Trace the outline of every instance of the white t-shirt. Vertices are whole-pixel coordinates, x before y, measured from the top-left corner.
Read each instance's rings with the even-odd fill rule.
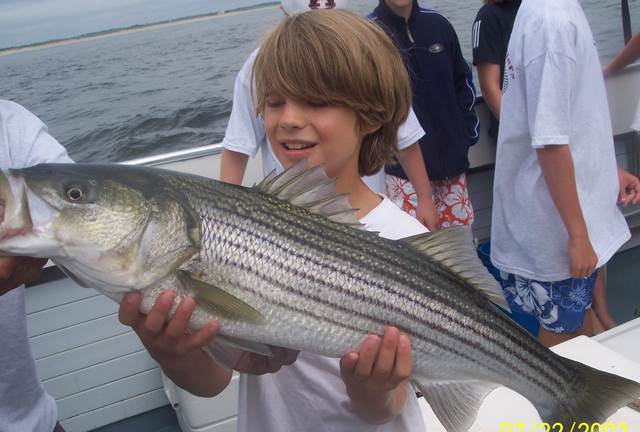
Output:
[[[568,234],[550,195],[535,150],[546,145],[568,145],[573,158],[578,196],[592,245],[598,257],[598,267],[604,265],[630,236],[625,220],[616,203],[619,189],[611,123],[601,66],[595,40],[578,0],[524,0],[515,21],[507,55],[496,161],[493,204],[491,258],[494,265],[504,271],[543,281],[556,281],[569,278]]]
[[[284,367],[276,373],[257,376],[242,374],[240,379],[238,415],[238,432],[386,432],[425,431],[425,427],[417,399],[410,385],[407,385],[408,398],[403,412],[391,422],[381,425],[373,425],[365,423],[354,412],[344,384],[340,376],[339,359],[326,357],[303,351],[293,365]],[[360,220],[368,231],[378,231],[381,236],[393,240],[427,232],[426,228],[413,218],[401,210],[385,197],[380,204]]]
[[[37,377],[35,367],[28,340],[26,323],[25,288],[22,286],[0,296],[0,432],[45,432],[52,431],[57,420],[57,410],[54,399],[45,393]],[[64,148],[48,134],[46,126],[35,116],[19,105],[0,99],[0,168],[4,169],[30,166],[45,162],[71,162]]]
[[[237,76],[234,87],[233,106],[223,141],[224,148],[253,157],[257,154],[258,150],[262,150],[262,156],[263,172],[265,176],[272,171],[282,172],[283,168],[273,153],[267,139],[262,116],[257,116],[252,91],[252,68],[259,50],[256,49],[247,59]],[[416,142],[426,134],[420,125],[414,112],[410,110],[409,116],[404,124],[398,130],[398,149],[403,150]],[[363,178],[366,184],[377,193],[384,193],[384,169],[379,173]]]

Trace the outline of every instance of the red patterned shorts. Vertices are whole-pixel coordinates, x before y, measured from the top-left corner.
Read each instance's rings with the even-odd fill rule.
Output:
[[[430,182],[435,205],[440,217],[441,226],[446,227],[460,225],[471,225],[474,220],[474,213],[468,192],[466,174],[462,174],[449,180],[435,180]],[[387,196],[404,211],[415,217],[415,212],[417,204],[417,197],[413,185],[407,180],[390,175],[385,175],[385,187]]]

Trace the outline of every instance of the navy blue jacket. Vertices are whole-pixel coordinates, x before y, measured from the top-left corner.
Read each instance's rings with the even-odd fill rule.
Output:
[[[453,27],[445,17],[431,10],[421,8],[415,0],[411,15],[408,21],[394,12],[381,0],[380,4],[368,18],[381,26],[393,40],[404,56],[411,80],[413,95],[413,108],[420,123],[426,134],[420,141],[423,156],[430,180],[447,179],[464,173],[469,167],[468,152],[469,146],[475,144],[479,137],[479,122],[474,109],[476,94],[472,79],[471,69],[462,54],[458,38]],[[386,167],[386,173],[406,179],[406,174],[399,165]]]

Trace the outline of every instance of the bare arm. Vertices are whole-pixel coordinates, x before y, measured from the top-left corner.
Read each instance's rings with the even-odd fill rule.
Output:
[[[229,383],[232,375],[232,371],[217,364],[202,348],[216,336],[220,324],[212,321],[196,333],[187,334],[187,326],[195,305],[192,299],[184,298],[171,319],[169,315],[175,296],[174,292],[166,291],[160,295],[148,316],[139,312],[141,297],[138,293],[128,295],[123,298],[119,313],[120,322],[133,328],[150,354],[160,365],[164,373],[178,386],[197,396],[204,397],[212,397],[223,391]]]
[[[598,261],[589,239],[587,228],[578,198],[574,167],[571,153],[568,145],[556,145],[545,147],[537,150],[538,159],[541,166],[543,175],[553,201],[558,211],[569,236],[569,242],[568,246],[570,263],[570,273],[573,278],[586,277],[592,274]]]
[[[640,57],[640,32],[631,39],[625,47],[618,55],[604,70],[605,78],[620,70]]]
[[[427,172],[422,155],[419,143],[417,142],[398,152],[398,158],[399,162],[415,189],[418,201],[418,206],[416,210],[416,218],[431,231],[439,230],[439,218],[437,210],[433,202],[432,192]]]
[[[229,150],[224,147],[221,158],[221,169],[220,180],[224,182],[240,185],[242,182],[246,168],[249,156],[245,154]]]
[[[183,298],[172,317],[170,313],[176,294],[168,290],[160,294],[148,315],[140,313],[141,295],[137,292],[123,297],[119,312],[120,322],[133,328],[150,354],[160,365],[163,371],[176,385],[197,396],[212,397],[223,391],[228,385],[232,375],[232,371],[213,360],[202,348],[215,339],[220,327],[219,322],[211,321],[198,331],[191,333],[188,329],[189,320],[196,304],[192,298]],[[283,366],[292,364],[297,358],[298,352],[282,348],[271,347],[272,356],[268,357],[248,352],[238,352],[239,356],[234,368],[240,372],[259,375],[276,372]]]
[[[500,66],[492,63],[482,63],[477,66],[478,75],[483,97],[485,102],[495,117],[498,121],[500,117],[501,99],[501,90],[500,86],[501,82],[500,71]]]

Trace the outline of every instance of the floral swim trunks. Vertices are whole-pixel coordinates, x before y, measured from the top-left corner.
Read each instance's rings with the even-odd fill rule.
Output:
[[[434,203],[439,214],[441,226],[444,228],[459,225],[472,225],[474,220],[474,211],[468,194],[466,174],[462,174],[449,180],[434,180],[430,182],[433,195]],[[415,217],[417,204],[417,197],[413,185],[407,180],[390,175],[385,175],[385,184],[386,194],[389,198],[393,202],[404,211]]]
[[[542,327],[548,331],[558,333],[576,333],[582,326],[586,310],[591,308],[593,290],[598,270],[596,270],[592,275],[586,278],[572,278],[556,282],[543,282],[525,278],[517,275],[500,272],[502,287],[509,305],[511,309],[535,316]]]

